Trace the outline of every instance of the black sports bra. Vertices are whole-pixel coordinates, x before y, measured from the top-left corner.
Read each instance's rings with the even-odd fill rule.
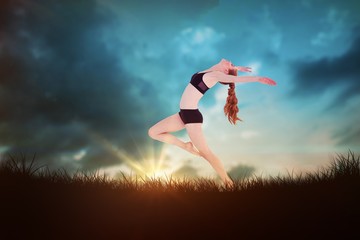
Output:
[[[203,80],[203,75],[208,72],[198,73],[197,71],[192,77],[190,82],[197,90],[203,94],[209,89],[208,85],[207,87]]]

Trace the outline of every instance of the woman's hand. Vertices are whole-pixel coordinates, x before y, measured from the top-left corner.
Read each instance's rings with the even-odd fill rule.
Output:
[[[235,69],[242,72],[251,72],[251,67],[246,67],[238,66],[234,66]]]
[[[276,82],[273,80],[267,77],[259,77],[258,83],[259,82],[265,84],[272,85],[276,85]]]

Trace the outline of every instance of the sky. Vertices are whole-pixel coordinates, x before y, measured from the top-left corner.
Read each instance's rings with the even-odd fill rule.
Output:
[[[204,117],[203,131],[209,147],[220,158],[231,177],[273,176],[311,172],[328,165],[338,153],[360,152],[360,67],[360,4],[356,0],[248,1],[223,0],[195,1],[156,0],[148,1],[82,0],[78,1],[30,0],[6,0],[0,2],[0,160],[23,153],[30,159],[35,153],[38,164],[45,164],[52,169],[64,168],[69,171],[98,171],[118,178],[122,173],[164,177],[216,177],[216,173],[204,159],[192,155],[175,146],[158,142],[148,137],[148,129],[158,121],[179,111],[180,98],[193,73],[206,69],[224,58],[239,66],[250,66],[254,71],[249,75],[270,77],[278,83],[275,87],[258,83],[236,83],[239,111],[238,115],[243,121],[231,126],[223,112],[228,87],[218,83],[206,93],[198,106]],[[182,140],[189,141],[186,130],[173,133]]]

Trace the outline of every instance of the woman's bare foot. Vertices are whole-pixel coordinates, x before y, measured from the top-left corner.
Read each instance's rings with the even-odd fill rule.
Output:
[[[199,152],[194,146],[192,143],[193,142],[186,142],[185,145],[185,150],[197,156],[201,156]]]
[[[229,179],[223,181],[225,187],[228,188],[233,188],[234,186],[234,185],[233,181],[229,178]]]

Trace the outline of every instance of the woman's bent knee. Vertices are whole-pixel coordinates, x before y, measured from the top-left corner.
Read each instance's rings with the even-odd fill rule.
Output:
[[[152,126],[148,131],[148,135],[152,138],[155,139],[156,135],[158,135],[154,129],[153,128]]]

